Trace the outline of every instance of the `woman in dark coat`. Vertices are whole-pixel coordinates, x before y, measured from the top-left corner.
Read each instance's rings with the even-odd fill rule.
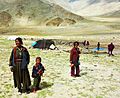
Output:
[[[70,57],[70,61],[71,65],[74,65],[72,66],[71,67],[71,76],[81,76],[79,75],[80,71],[79,64],[80,66],[79,57],[80,52],[81,53],[78,47],[79,46],[79,42],[74,42],[74,46],[71,50]],[[75,68],[76,70],[76,75],[75,72]]]
[[[9,65],[12,72],[13,72],[14,83],[15,89],[16,87],[18,88],[18,92],[22,93],[23,91],[23,93],[26,92],[26,93],[29,92],[30,88],[29,90],[29,86],[31,85],[30,77],[28,69],[28,65],[30,60],[30,57],[28,52],[26,48],[22,46],[23,44],[22,39],[20,38],[16,38],[15,41],[16,45],[13,49],[11,54],[10,59]]]

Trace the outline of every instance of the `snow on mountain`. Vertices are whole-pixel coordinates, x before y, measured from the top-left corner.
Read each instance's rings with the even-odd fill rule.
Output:
[[[75,13],[79,15],[86,16],[95,16],[104,14],[119,10],[120,10],[120,0],[56,0],[56,1],[54,0],[54,3],[56,3],[68,10]]]

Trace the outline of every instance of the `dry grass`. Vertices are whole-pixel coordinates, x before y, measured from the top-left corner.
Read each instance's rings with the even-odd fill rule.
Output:
[[[70,77],[69,57],[69,53],[61,51],[62,50],[55,51],[45,50],[33,49],[29,49],[29,50],[31,57],[31,61],[29,65],[29,70],[31,75],[32,66],[34,65],[35,57],[40,56],[42,57],[42,62],[44,65],[46,69],[44,76],[43,78],[42,76],[42,81],[41,85],[43,89],[34,94],[32,93],[19,95],[15,89],[13,87],[12,74],[9,69],[8,65],[8,61],[11,50],[13,45],[14,45],[14,41],[10,41],[5,38],[8,36],[3,36],[5,37],[0,37],[0,64],[0,87],[1,85],[0,94],[0,98],[11,98],[9,97],[16,98],[44,98],[58,98],[62,97],[67,98],[87,98],[85,97],[92,98],[118,98],[120,97],[119,93],[120,89],[120,81],[119,77],[120,71],[120,64],[119,60],[120,56],[119,54],[117,54],[113,57],[108,57],[107,54],[99,54],[101,55],[93,54],[81,54],[81,77],[75,78]],[[24,42],[27,48],[29,47],[32,41],[28,40],[24,40]],[[69,49],[72,47],[66,47],[68,46],[63,47],[59,46],[57,47]]]

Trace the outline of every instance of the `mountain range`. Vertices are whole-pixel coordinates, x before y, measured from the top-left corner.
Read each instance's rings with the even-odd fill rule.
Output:
[[[115,12],[119,10],[120,10],[120,0],[50,0],[48,1],[54,2],[59,5],[72,12],[79,15],[86,16],[97,16],[106,14],[111,12]]]
[[[120,0],[0,0],[0,26],[4,26],[2,25],[9,26],[17,25],[21,26],[32,25],[36,25],[55,26],[63,26],[72,25],[87,19],[83,18],[86,16],[96,16],[115,17],[119,17],[120,15]]]
[[[85,19],[81,16],[71,12],[57,4],[49,1],[47,0],[0,0],[0,26],[5,25],[9,26],[10,25],[22,25],[20,26],[29,25],[39,25],[56,26],[61,26],[71,25],[81,21]]]

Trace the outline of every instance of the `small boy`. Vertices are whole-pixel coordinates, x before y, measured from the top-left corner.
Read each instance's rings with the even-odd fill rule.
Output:
[[[33,67],[32,72],[32,77],[34,78],[33,87],[33,92],[36,92],[39,88],[39,84],[41,80],[41,76],[43,75],[45,69],[43,65],[41,63],[41,58],[39,57],[36,58],[36,63]]]

